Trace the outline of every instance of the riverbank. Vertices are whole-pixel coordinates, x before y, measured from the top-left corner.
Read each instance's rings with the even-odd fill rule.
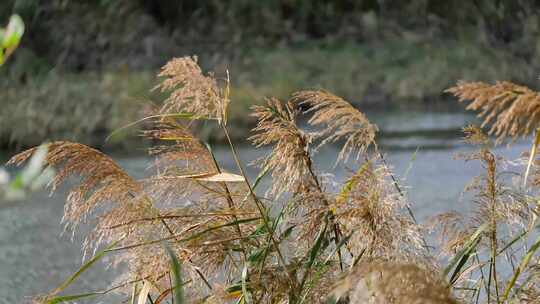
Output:
[[[444,95],[442,91],[460,79],[491,81],[499,79],[510,80],[534,87],[539,64],[536,59],[526,60],[503,49],[492,48],[475,40],[427,40],[410,38],[406,39],[377,41],[364,44],[320,41],[267,49],[259,48],[243,50],[243,55],[230,58],[209,55],[200,57],[201,64],[208,70],[215,70],[217,75],[222,75],[229,69],[232,85],[232,100],[230,112],[230,122],[235,138],[245,138],[253,123],[248,114],[250,105],[262,103],[266,95],[285,99],[294,91],[307,88],[324,88],[349,100],[361,109],[453,110],[460,109],[455,100]],[[51,70],[34,75],[18,75],[14,72],[0,82],[0,99],[2,103],[0,114],[0,146],[11,150],[38,144],[46,140],[59,139],[77,140],[97,146],[112,131],[142,116],[141,105],[161,102],[163,96],[151,91],[157,82],[156,70],[137,70],[121,66],[115,69],[77,73]],[[201,129],[206,140],[217,142],[224,140],[208,125]],[[126,145],[125,138],[121,136],[107,144],[120,149]]]

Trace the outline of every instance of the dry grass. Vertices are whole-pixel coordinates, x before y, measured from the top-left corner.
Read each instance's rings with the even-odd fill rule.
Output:
[[[446,91],[457,96],[461,102],[469,100],[473,101],[467,106],[467,110],[480,111],[479,116],[484,119],[482,127],[490,125],[490,134],[494,134],[500,140],[506,137],[516,138],[520,136],[524,136],[529,135],[536,130],[540,121],[540,95],[536,92],[526,87],[509,82],[498,82],[493,85],[481,82],[460,82],[455,86]]]
[[[306,113],[314,113],[308,122],[313,126],[325,126],[325,128],[315,134],[315,139],[322,138],[320,146],[330,143],[334,143],[341,139],[347,139],[342,149],[338,156],[338,161],[342,161],[346,162],[352,153],[357,162],[360,156],[364,153],[370,145],[374,144],[376,132],[378,131],[377,126],[370,123],[366,116],[361,112],[357,110],[348,102],[343,99],[328,92],[320,90],[321,91],[302,91],[293,94],[292,100],[303,106],[308,106]]]
[[[181,112],[195,113],[200,117],[211,119],[217,119],[226,121],[226,110],[229,102],[228,97],[222,88],[218,87],[218,81],[211,75],[205,76],[197,63],[197,57],[185,57],[181,58],[176,58],[168,62],[157,76],[165,78],[156,88],[164,92],[170,92],[169,97],[165,100],[163,105],[159,112],[162,114],[169,114]]]
[[[540,241],[534,241],[533,228],[537,225],[536,188],[513,187],[501,173],[508,171],[509,163],[492,152],[490,139],[477,127],[465,127],[466,142],[479,148],[464,159],[479,161],[485,170],[466,190],[471,191],[474,210],[467,214],[442,214],[435,220],[443,238],[442,250],[451,258],[445,267],[440,266],[437,254],[426,247],[422,228],[414,218],[405,195],[376,146],[377,127],[345,100],[325,91],[300,91],[286,102],[269,97],[264,105],[253,107],[253,116],[258,122],[250,139],[255,147],[270,146],[270,154],[257,162],[263,170],[255,182],[248,179],[230,136],[227,121],[229,102],[229,75],[222,82],[212,74],[204,74],[194,58],[185,57],[171,60],[159,74],[163,81],[157,88],[171,95],[160,108],[152,109],[142,121],[149,122],[140,133],[155,142],[149,153],[153,159],[151,176],[143,180],[134,180],[107,156],[92,148],[72,142],[54,142],[48,145],[47,165],[59,168],[52,190],[73,174],[82,178],[68,196],[64,219],[69,228],[84,222],[94,227],[86,239],[87,248],[101,248],[104,243],[114,245],[95,256],[110,255],[113,265],[123,265],[115,286],[104,292],[119,291],[129,300],[129,293],[157,303],[173,299],[170,258],[181,260],[186,303],[326,303],[330,295],[338,296],[340,303],[499,303],[521,300],[531,304],[538,293],[537,256]],[[518,117],[531,112],[502,109],[495,94],[499,87],[461,84],[450,90],[464,99],[475,98],[473,109],[483,109],[490,119],[496,117],[494,131],[499,137],[528,134],[537,116]],[[193,134],[193,123],[198,120],[208,120],[224,133],[237,166],[237,173],[224,172],[209,148]],[[336,182],[319,170],[312,156],[322,144],[343,142],[337,164],[352,159],[353,175],[336,189]],[[504,97],[502,103],[535,104],[535,92],[520,88],[527,97]],[[271,188],[263,197],[256,186],[267,173],[271,175]],[[62,284],[40,301],[53,303],[66,286]],[[15,156],[9,163],[21,164],[34,153],[34,148]],[[315,130],[304,130],[296,122],[301,114],[311,115],[308,122]],[[500,268],[512,269],[509,274]]]
[[[446,304],[456,304],[459,302],[452,296],[450,287],[444,280],[444,279],[431,269],[426,269],[413,264],[394,262],[382,259],[373,259],[357,265],[345,279],[338,283],[333,293],[336,298],[347,298],[352,303],[400,303],[433,304],[437,303]]]

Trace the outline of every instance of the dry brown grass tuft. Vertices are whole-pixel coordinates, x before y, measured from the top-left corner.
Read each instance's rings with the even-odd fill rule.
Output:
[[[479,116],[485,118],[481,127],[491,124],[489,133],[496,135],[499,142],[508,136],[514,139],[521,136],[525,136],[535,132],[540,125],[540,94],[526,87],[505,81],[497,82],[493,85],[482,82],[460,82],[454,87],[448,89],[445,91],[453,94],[458,97],[461,102],[469,100],[472,101],[467,107],[468,110],[480,111]]]
[[[257,127],[253,129],[254,134],[249,138],[256,147],[260,147],[268,145],[273,145],[273,149],[269,156],[265,159],[260,161],[264,169],[271,170],[273,179],[272,192],[278,196],[284,192],[289,191],[294,192],[300,188],[311,187],[312,181],[309,170],[311,163],[308,153],[309,145],[311,141],[311,137],[297,127],[296,122],[296,117],[299,113],[290,102],[284,103],[274,98],[269,98],[267,102],[266,106],[253,106],[253,115],[258,121]]]
[[[459,303],[452,297],[450,287],[438,273],[436,270],[423,268],[413,264],[402,263],[379,259],[374,259],[358,264],[348,276],[337,285],[334,294],[337,298],[343,298],[347,296],[350,304],[371,303],[377,303],[436,304],[455,304]]]
[[[490,140],[478,127],[465,127],[466,142],[479,148],[464,159],[478,161],[485,170],[466,190],[470,191],[475,208],[464,217],[454,213],[439,215],[436,224],[445,238],[443,249],[454,257],[442,273],[449,276],[449,285],[441,277],[403,193],[381,154],[371,155],[370,146],[375,146],[376,126],[346,101],[325,91],[300,91],[285,103],[273,98],[267,99],[266,105],[253,107],[253,116],[259,121],[250,139],[256,147],[270,146],[271,153],[259,162],[263,171],[253,184],[248,178],[227,129],[228,79],[222,89],[213,75],[205,76],[193,57],[172,59],[162,70],[163,83],[157,88],[172,92],[162,107],[138,122],[153,122],[141,134],[155,145],[150,149],[152,175],[142,180],[134,180],[109,157],[91,147],[69,142],[55,142],[48,145],[47,165],[60,169],[52,184],[53,190],[72,175],[81,176],[80,183],[69,192],[64,219],[69,227],[85,222],[94,228],[86,239],[86,247],[95,249],[104,243],[115,243],[104,254],[113,254],[112,265],[125,265],[113,290],[131,288],[145,300],[140,286],[150,287],[149,296],[157,303],[172,299],[171,255],[181,261],[188,303],[323,303],[339,278],[349,273],[339,284],[335,294],[345,303],[457,303],[452,293],[474,302],[486,298],[488,303],[517,298],[529,299],[538,294],[538,269],[528,265],[532,256],[528,250],[540,248],[540,240],[530,247],[527,237],[537,224],[537,205],[534,197],[508,186],[504,177],[507,163],[493,152]],[[449,90],[464,99],[472,99],[471,109],[481,109],[487,123],[495,121],[491,131],[501,138],[528,134],[536,124],[538,99],[533,91],[506,82],[494,85],[462,83]],[[216,121],[227,139],[239,174],[224,172],[210,149],[192,134],[191,125],[200,118]],[[344,140],[344,144],[337,158],[344,162],[354,156],[354,174],[340,186],[330,175],[318,172],[314,162],[312,142],[319,141],[319,146]],[[297,118],[303,105],[311,116],[308,122],[317,131],[307,132],[298,127]],[[268,171],[273,179],[268,196],[260,196],[256,187]],[[513,278],[497,277],[503,254],[513,268]],[[9,163],[22,164],[37,150],[32,149],[14,157]],[[64,287],[52,291],[47,299],[53,301]],[[526,273],[529,278],[518,280],[520,273]]]
[[[55,142],[47,144],[48,152],[45,162],[49,166],[53,166],[59,169],[52,183],[53,191],[64,181],[72,175],[78,175],[82,177],[80,184],[72,189],[68,196],[63,220],[67,226],[74,226],[87,220],[89,216],[100,216],[100,223],[86,243],[96,248],[101,242],[109,242],[117,237],[130,233],[129,229],[113,232],[105,227],[120,221],[127,221],[145,214],[154,212],[151,205],[141,200],[133,199],[139,197],[143,186],[132,178],[110,158],[97,150],[81,144],[68,142]],[[36,149],[35,148],[26,151],[12,158],[8,163],[19,165],[30,158]]]
[[[350,243],[354,256],[389,258],[405,261],[424,263],[427,253],[424,248],[421,235],[418,226],[404,213],[406,202],[403,197],[395,189],[386,168],[370,160],[362,165],[352,177],[348,180],[344,189],[335,201],[333,207],[335,211],[337,220],[342,224],[344,234],[352,234]]]
[[[154,145],[148,150],[149,155],[155,158],[153,166],[157,172],[166,173],[181,175],[198,174],[212,174],[217,172],[213,159],[208,150],[192,133],[189,128],[180,122],[170,118],[162,118],[153,122],[151,128],[143,131],[142,135],[150,140],[154,141]]]
[[[194,114],[197,117],[209,119],[217,119],[226,123],[226,113],[229,102],[227,90],[228,90],[228,85],[224,88],[220,87],[217,80],[211,75],[205,76],[197,62],[197,57],[184,57],[171,59],[162,69],[158,76],[165,79],[155,88],[165,92],[170,92],[170,96],[165,101],[159,112],[162,114],[169,114],[181,112]]]
[[[505,258],[512,264],[519,263],[519,253],[528,246],[523,238],[536,220],[531,202],[527,196],[507,184],[505,177],[507,166],[505,160],[491,150],[492,144],[489,138],[477,126],[469,126],[464,129],[466,143],[476,146],[478,150],[459,156],[467,161],[479,161],[485,172],[473,179],[471,183],[465,187],[465,192],[470,194],[471,202],[474,207],[469,211],[462,214],[454,212],[444,213],[434,218],[433,225],[439,230],[441,237],[441,253],[452,257],[464,249],[476,257],[469,259],[463,259],[462,272],[457,272],[452,278],[452,284],[465,286],[460,292],[466,298],[472,300],[484,291],[466,288],[479,284],[486,286],[484,295],[489,303],[501,302],[507,295],[503,296],[503,286],[509,284],[498,269],[503,263],[501,253],[505,252]]]
[[[329,143],[334,143],[342,138],[346,140],[338,156],[338,161],[347,161],[352,154],[356,161],[367,149],[371,145],[375,143],[375,135],[378,130],[377,126],[371,123],[364,114],[356,109],[349,103],[343,99],[324,90],[316,91],[301,91],[293,94],[292,101],[303,106],[309,106],[305,113],[314,113],[308,122],[315,127],[323,125],[326,127],[318,132],[316,132],[314,137],[322,140],[319,146]]]

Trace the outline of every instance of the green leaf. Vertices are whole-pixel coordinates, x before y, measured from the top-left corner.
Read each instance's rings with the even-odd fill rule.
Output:
[[[184,238],[178,241],[189,241],[197,238],[203,235],[208,232],[226,227],[233,226],[258,220],[262,219],[260,217],[257,217],[253,218],[241,219],[230,222],[216,226],[208,228],[187,238]]]
[[[208,232],[235,225],[241,224],[258,220],[260,220],[260,217],[243,219],[242,219],[211,227],[208,228],[189,237],[178,240],[178,242],[186,242],[200,237]],[[164,241],[164,240],[176,238],[177,237],[174,236],[163,239],[154,240],[141,243],[128,245],[120,247],[112,248],[105,250],[108,252],[112,252],[117,251],[126,250],[142,246],[147,246],[153,244],[159,243]]]
[[[505,302],[507,299],[511,290],[515,284],[520,274],[525,270],[534,254],[540,247],[540,238],[537,239],[537,240],[531,247],[527,252],[527,254],[523,257],[519,266],[515,271],[512,277],[506,287],[503,294],[502,298],[502,302]]]
[[[280,239],[280,240],[284,240],[288,238],[292,233],[294,229],[296,226],[297,225],[293,225],[289,227],[281,234]]]
[[[183,285],[181,277],[181,265],[177,257],[174,253],[170,247],[166,246],[167,252],[171,260],[171,270],[173,281],[172,285],[173,293],[174,303],[181,304],[185,303],[184,295],[183,290]]]
[[[447,266],[443,271],[443,275],[447,276],[454,267],[455,267],[454,271],[451,276],[450,281],[452,284],[457,278],[462,267],[465,265],[471,254],[476,248],[481,238],[483,232],[487,229],[488,225],[489,224],[485,223],[478,228],[469,238],[460,251],[452,258]]]
[[[2,43],[2,47],[6,49],[12,49],[18,46],[21,39],[24,33],[25,28],[24,23],[22,19],[19,15],[12,15],[8,25],[3,36]]]
[[[6,196],[8,200],[24,199],[27,190],[35,191],[46,185],[54,176],[54,170],[49,167],[43,169],[48,149],[46,144],[40,146],[32,156],[29,162],[25,167],[9,184],[6,190]]]
[[[145,121],[156,118],[176,118],[181,119],[196,120],[203,119],[210,120],[214,118],[210,118],[202,116],[198,116],[192,113],[182,112],[176,113],[160,114],[148,116],[128,124],[117,129],[110,133],[110,135],[104,141],[108,141],[120,132],[125,130]]]
[[[345,245],[349,240],[352,236],[353,233],[352,232],[344,238],[343,237],[329,256],[328,254],[328,256],[324,262],[324,264],[326,264],[330,261],[331,257],[337,253],[339,249]]]
[[[47,145],[40,145],[37,149],[33,154],[29,162],[21,173],[22,183],[24,187],[30,186],[33,181],[41,175],[45,161],[47,155],[48,149]]]
[[[369,168],[370,162],[366,162],[360,167],[354,175],[353,177],[352,177],[345,183],[336,199],[336,203],[339,204],[343,203],[347,198],[349,194],[358,182],[360,178],[360,174],[367,170]]]
[[[258,262],[268,249],[268,246],[263,247],[265,248],[259,248],[255,250],[249,255],[247,259],[249,263],[254,263]]]
[[[325,224],[322,230],[320,231],[315,243],[310,249],[308,255],[309,253],[309,259],[307,263],[306,264],[306,270],[300,286],[300,291],[302,291],[303,287],[304,286],[313,265],[317,257],[322,250],[327,229],[328,225],[328,217],[327,219],[326,217]]]
[[[70,302],[74,300],[78,300],[80,299],[93,297],[101,295],[103,295],[103,292],[91,292],[93,293],[89,293],[73,295],[60,296],[49,299],[44,303],[50,304],[54,304]]]
[[[50,294],[57,294],[62,291],[70,285],[84,272],[90,268],[93,264],[99,260],[106,254],[108,250],[114,247],[121,240],[119,240],[112,243],[108,246],[94,255],[95,256],[80,267],[75,273],[68,278]],[[91,293],[95,295],[97,293]],[[58,302],[53,302],[56,303],[60,303]],[[88,295],[90,294],[85,294]]]

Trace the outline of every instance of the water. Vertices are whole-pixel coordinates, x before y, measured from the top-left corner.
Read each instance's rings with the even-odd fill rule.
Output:
[[[465,152],[471,148],[460,143],[458,128],[475,119],[470,116],[460,113],[385,113],[369,115],[380,126],[383,137],[380,142],[382,148],[397,177],[404,178],[404,173],[409,171],[404,184],[413,210],[420,222],[438,213],[451,210],[463,210],[468,205],[460,199],[462,189],[480,170],[479,164],[466,164],[460,160],[453,160],[453,156],[458,152]],[[62,236],[61,220],[66,189],[62,188],[56,196],[50,197],[47,192],[36,193],[24,201],[4,203],[0,204],[0,303],[20,303],[29,302],[31,296],[49,291],[54,288],[81,265],[80,237],[76,234],[72,243],[70,234]],[[83,275],[69,292],[97,290],[107,287],[112,274],[100,264]],[[321,151],[316,157],[318,169],[333,172],[338,180],[346,179],[346,170],[342,168],[332,170],[338,147],[331,147]],[[121,166],[136,177],[140,178],[146,175],[147,157],[126,157],[115,157]],[[520,153],[528,149],[527,142],[520,142],[510,147],[498,147],[497,151],[512,159],[517,158]],[[216,147],[215,152],[222,166],[234,172],[234,163],[226,147]],[[255,150],[247,146],[239,147],[239,154],[243,160],[249,161],[262,156],[269,151],[263,149]],[[248,168],[248,174],[253,178],[258,172],[253,168]]]

